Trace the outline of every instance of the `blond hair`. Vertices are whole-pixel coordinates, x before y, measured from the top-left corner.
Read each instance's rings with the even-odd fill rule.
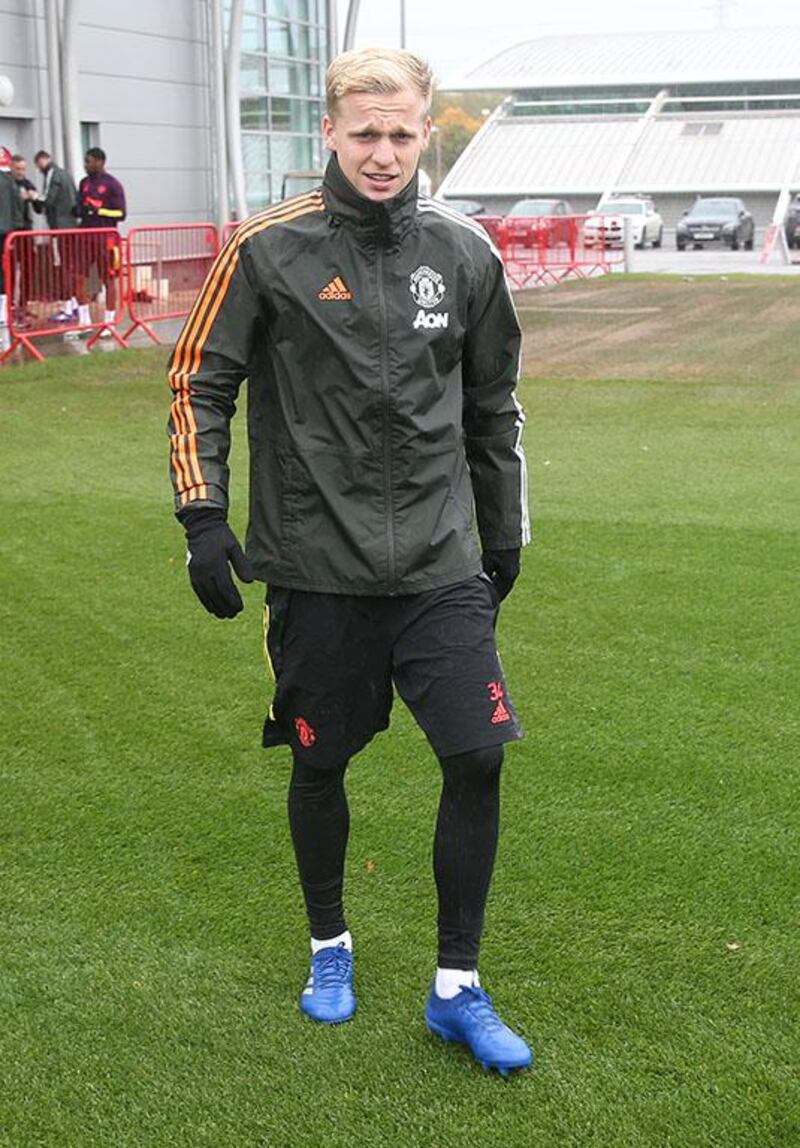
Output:
[[[333,116],[342,97],[352,93],[363,93],[387,95],[409,88],[417,92],[424,100],[426,114],[430,107],[433,87],[433,76],[431,68],[425,60],[408,51],[378,47],[353,50],[342,53],[331,62],[326,75],[326,93],[328,114]]]

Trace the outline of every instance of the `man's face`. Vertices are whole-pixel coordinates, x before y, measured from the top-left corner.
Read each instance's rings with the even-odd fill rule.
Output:
[[[12,162],[12,170],[14,178],[18,181],[23,180],[26,176],[26,164],[25,160],[20,160]]]
[[[430,139],[431,120],[425,111],[425,102],[417,92],[410,88],[388,95],[375,95],[367,93],[351,93],[341,99],[333,116],[325,115],[322,122],[323,137],[328,150],[336,152],[343,174],[360,193],[375,202],[391,199],[410,183],[416,171],[420,158]]]
[[[103,162],[96,157],[87,155],[84,159],[84,168],[88,176],[99,174],[103,169]]]
[[[45,172],[48,166],[50,161],[48,157],[41,156],[36,159],[35,162],[38,169],[41,173]]]

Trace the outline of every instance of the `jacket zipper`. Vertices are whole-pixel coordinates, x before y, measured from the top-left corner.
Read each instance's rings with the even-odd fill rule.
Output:
[[[396,560],[395,549],[392,468],[391,415],[388,356],[388,322],[383,272],[384,252],[379,243],[376,252],[377,279],[380,322],[380,348],[384,445],[384,494],[386,510],[387,549],[388,571],[388,591],[391,596],[396,595]]]

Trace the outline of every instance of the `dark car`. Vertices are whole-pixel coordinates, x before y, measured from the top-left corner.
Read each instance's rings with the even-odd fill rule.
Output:
[[[453,210],[463,215],[470,217],[484,214],[486,209],[483,204],[475,200],[463,199],[446,199],[441,201]]]
[[[800,246],[800,192],[791,199],[784,222],[785,233],[787,244],[790,249]]]
[[[741,246],[750,251],[754,247],[755,227],[753,218],[741,199],[730,197],[720,197],[708,198],[698,197],[692,207],[685,212],[676,228],[676,246],[680,252],[690,245],[699,250],[709,243],[718,243],[736,251]]]

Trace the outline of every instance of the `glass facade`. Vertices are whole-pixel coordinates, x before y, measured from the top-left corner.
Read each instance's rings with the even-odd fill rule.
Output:
[[[246,0],[242,22],[241,67],[241,124],[243,161],[248,211],[252,212],[281,199],[284,177],[287,172],[320,169],[323,163],[320,122],[324,107],[324,74],[327,62],[326,54],[327,34],[325,0]]]
[[[570,90],[550,88],[516,92],[506,114],[514,116],[644,114],[662,85],[653,84],[578,88]],[[799,101],[800,81],[766,81],[698,84],[669,84],[669,100],[664,109],[671,112],[758,110],[778,110],[797,109]]]

